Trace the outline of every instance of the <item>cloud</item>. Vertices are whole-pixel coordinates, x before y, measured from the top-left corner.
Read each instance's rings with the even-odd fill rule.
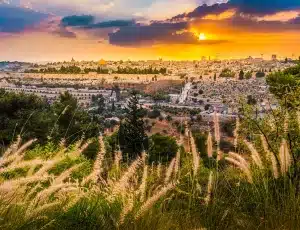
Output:
[[[105,21],[93,24],[88,25],[83,27],[83,28],[90,29],[94,29],[98,28],[99,29],[104,28],[121,27],[131,26],[135,24],[135,21],[133,20],[113,20],[109,21]]]
[[[298,0],[230,0],[229,3],[231,5],[238,8],[240,12],[253,15],[263,15],[275,13],[277,12],[291,10],[296,9],[300,9],[300,1]]]
[[[149,25],[138,25],[138,24],[128,27],[121,28],[117,31],[113,33],[109,34],[109,43],[114,45],[121,46],[149,46],[159,44],[186,44],[209,45],[223,43],[229,41],[221,40],[215,40],[199,41],[197,36],[191,31],[187,30],[188,24],[185,22],[174,23],[166,22],[165,23],[159,22],[155,22]]]
[[[34,26],[42,21],[48,17],[48,15],[30,10],[31,9],[26,9],[12,6],[5,4],[0,4],[0,32],[12,33],[21,32],[28,28],[30,28]]]
[[[61,22],[62,26],[85,26],[89,25],[93,23],[95,18],[93,16],[89,15],[83,15],[79,16],[75,15],[71,15],[73,16],[69,16],[62,18]]]

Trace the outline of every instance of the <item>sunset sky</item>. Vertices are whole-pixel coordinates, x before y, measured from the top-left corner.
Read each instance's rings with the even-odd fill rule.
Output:
[[[300,56],[300,0],[139,0],[8,0],[0,0],[0,60],[40,61],[69,60],[73,57],[77,60],[98,60],[102,58],[109,60],[127,60],[154,59],[158,58],[180,60],[190,60],[199,59],[203,56],[208,56],[222,58],[243,58],[247,56],[260,57],[263,53],[265,58],[270,58],[271,54],[276,54],[280,57]]]

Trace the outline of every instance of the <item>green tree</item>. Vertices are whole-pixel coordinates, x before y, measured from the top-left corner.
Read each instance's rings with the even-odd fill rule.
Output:
[[[297,66],[286,69],[287,70],[272,73],[266,78],[269,86],[270,92],[274,94],[281,101],[284,106],[292,108],[294,107],[295,108],[300,106],[300,65],[297,65]]]
[[[243,80],[245,75],[244,71],[242,69],[239,74],[239,80]]]
[[[42,142],[47,141],[47,136],[50,130],[53,125],[54,116],[51,112],[50,107],[46,100],[35,95],[19,94],[5,91],[0,89],[0,140],[1,144],[8,145],[17,135],[21,135],[23,139],[27,139],[38,138]]]
[[[160,162],[165,163],[171,160],[175,157],[178,150],[178,146],[174,137],[166,136],[159,134],[153,134],[150,139],[149,156],[149,161],[152,162]]]
[[[49,137],[54,139],[52,140],[58,141],[62,138],[66,138],[67,143],[71,143],[84,137],[86,139],[98,136],[101,129],[99,123],[94,120],[92,116],[89,115],[86,111],[79,107],[78,102],[77,104],[77,99],[73,97],[68,91],[60,95],[59,101],[55,102],[53,106],[53,110],[56,117],[56,121],[52,130]]]
[[[226,69],[223,69],[220,75],[221,78],[234,78],[235,77],[235,73],[229,69],[228,68],[224,68]]]
[[[128,101],[127,105],[125,109],[125,119],[121,122],[119,130],[119,135],[118,133],[120,147],[124,156],[130,158],[128,159],[133,159],[137,157],[144,150],[148,150],[148,138],[145,132],[145,125],[143,119],[145,115],[145,111],[144,110],[139,103],[138,99],[138,95],[133,91],[132,95]]]
[[[245,75],[245,79],[249,80],[250,79],[252,78],[252,74],[249,70]]]

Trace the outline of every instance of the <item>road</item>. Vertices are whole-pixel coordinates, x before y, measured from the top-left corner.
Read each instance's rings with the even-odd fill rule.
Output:
[[[192,83],[188,82],[187,85],[186,83],[181,94],[179,98],[179,104],[184,104],[188,96],[188,94],[192,86]]]

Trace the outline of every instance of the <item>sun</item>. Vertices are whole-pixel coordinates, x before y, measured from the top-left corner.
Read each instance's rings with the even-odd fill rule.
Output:
[[[206,40],[206,35],[204,33],[200,33],[199,38],[200,41],[202,41]]]

